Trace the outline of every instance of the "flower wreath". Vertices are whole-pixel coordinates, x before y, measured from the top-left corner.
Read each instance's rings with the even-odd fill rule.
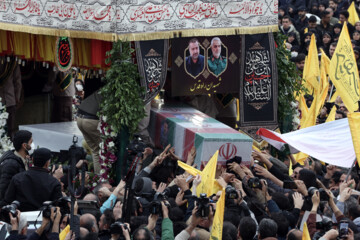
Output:
[[[7,125],[7,120],[9,115],[6,111],[6,107],[3,105],[1,101],[2,100],[0,97],[0,155],[1,155],[7,151],[13,149],[13,145],[10,139],[7,135],[6,127]]]
[[[116,153],[117,149],[115,145],[117,134],[106,121],[106,116],[101,116],[100,120],[99,129],[101,136],[102,141],[100,142],[99,161],[101,170],[99,175],[95,174],[91,174],[89,177],[89,187],[92,191],[96,187],[99,182],[109,181],[109,183],[113,183],[114,180],[111,176],[111,169],[113,165],[117,160]]]

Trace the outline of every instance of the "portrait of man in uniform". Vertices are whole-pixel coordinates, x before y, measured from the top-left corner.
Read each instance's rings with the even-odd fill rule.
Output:
[[[218,77],[220,74],[224,72],[227,66],[227,59],[225,55],[226,55],[226,49],[222,50],[222,43],[219,37],[214,37],[211,41],[210,49],[211,51],[208,50],[208,61],[207,59],[208,70],[216,76]],[[223,55],[222,53],[223,50]]]
[[[194,38],[189,41],[188,49],[189,53],[189,56],[186,57],[185,65],[185,69],[188,74],[195,78],[196,77],[204,70],[205,64],[204,65],[205,60],[204,55],[201,54],[201,50],[202,52],[203,50],[199,43],[198,39]]]

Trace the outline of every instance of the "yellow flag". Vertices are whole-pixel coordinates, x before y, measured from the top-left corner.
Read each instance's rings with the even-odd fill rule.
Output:
[[[307,224],[305,221],[304,224],[303,229],[302,240],[311,240],[307,225]]]
[[[304,165],[304,162],[309,155],[302,152],[300,152],[296,154],[293,154],[294,158],[295,158],[296,162],[301,163],[299,164]]]
[[[349,12],[349,16],[348,20],[350,24],[351,23],[354,27],[355,25],[355,23],[359,21],[359,17],[357,12],[355,8],[354,1],[353,1],[347,11]]]
[[[330,78],[334,84],[337,90],[349,112],[353,112],[358,109],[359,91],[359,76],[356,62],[353,50],[346,23],[344,23],[334,54],[331,60],[330,67]]]
[[[326,120],[326,122],[330,122],[335,120],[336,110],[336,106],[333,106]]]
[[[210,240],[222,240],[223,222],[224,218],[225,202],[225,189],[223,189],[220,197],[216,204],[216,210],[215,214],[211,231],[211,235]]]
[[[323,50],[322,48],[321,50],[321,59],[320,76],[320,86],[321,90],[325,89],[325,87],[327,91],[329,86],[329,81],[328,77],[330,70],[330,60],[327,56]]]
[[[307,106],[306,101],[304,97],[304,95],[301,95],[299,103],[299,108],[301,112],[300,127],[303,125],[308,115],[309,109]]]
[[[197,187],[196,192],[198,196],[202,193],[206,193],[208,197],[209,196],[213,193],[214,180],[215,178],[217,162],[218,155],[218,151],[216,151],[201,173],[201,182]]]
[[[289,170],[288,173],[290,177],[293,173],[292,164],[291,158],[290,161],[289,166]]]
[[[70,230],[70,225],[67,225],[61,232],[59,235],[59,240],[64,240],[66,236]]]
[[[351,134],[353,142],[354,148],[359,165],[360,163],[360,112],[353,112],[355,113],[350,113],[347,115],[349,123]]]
[[[193,167],[186,164],[187,163],[183,163],[183,162],[178,160],[178,166],[180,166],[182,168],[191,175],[193,176],[200,175],[201,173],[201,171]]]
[[[317,114],[317,108],[318,104],[317,103],[319,96],[318,97],[316,93],[315,95],[311,105],[306,118],[301,126],[301,129],[309,127],[314,126],[316,122],[316,116],[317,118],[316,112]]]
[[[305,74],[305,78],[304,76],[305,81],[311,85],[315,90],[319,89],[319,82],[318,80],[320,76],[318,53],[316,45],[315,35],[313,34],[312,33],[309,49],[308,55],[305,61],[307,61],[306,66],[306,70],[304,67]]]

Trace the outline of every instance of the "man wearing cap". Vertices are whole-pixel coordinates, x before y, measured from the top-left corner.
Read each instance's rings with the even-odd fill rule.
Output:
[[[18,174],[13,177],[11,181],[8,189],[5,195],[5,204],[9,204],[13,201],[16,200],[20,202],[19,211],[30,211],[39,210],[42,206],[44,201],[53,201],[57,200],[62,197],[61,187],[60,183],[57,179],[50,175],[48,169],[52,155],[50,150],[45,148],[40,148],[35,150],[32,158],[34,167],[31,168],[27,171]]]
[[[0,161],[0,205],[3,200],[7,189],[10,182],[13,176],[28,169],[28,165],[27,160],[29,153],[28,153],[34,146],[31,132],[24,130],[19,130],[14,136],[13,141],[13,145],[16,150],[10,150],[6,152],[1,156]]]

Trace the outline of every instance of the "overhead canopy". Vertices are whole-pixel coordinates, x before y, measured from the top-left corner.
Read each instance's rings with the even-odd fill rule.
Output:
[[[66,36],[76,38],[84,38],[111,41],[119,39],[128,41],[137,40],[146,40],[179,37],[227,35],[265,33],[278,30],[278,0],[238,1],[218,1],[205,2],[201,1],[189,2],[185,0],[170,1],[166,0],[153,1],[137,0],[122,0],[118,1],[106,0],[71,1],[59,0],[17,0],[15,1],[0,1],[0,30],[4,30],[55,36]]]
[[[288,133],[282,134],[272,131],[266,129],[260,128],[257,134],[261,136],[266,141],[281,151],[285,144],[289,144],[291,153],[296,153],[297,150],[330,164],[342,167],[350,168],[355,159],[355,153],[350,130],[348,119],[344,119],[338,120],[314,126]]]

